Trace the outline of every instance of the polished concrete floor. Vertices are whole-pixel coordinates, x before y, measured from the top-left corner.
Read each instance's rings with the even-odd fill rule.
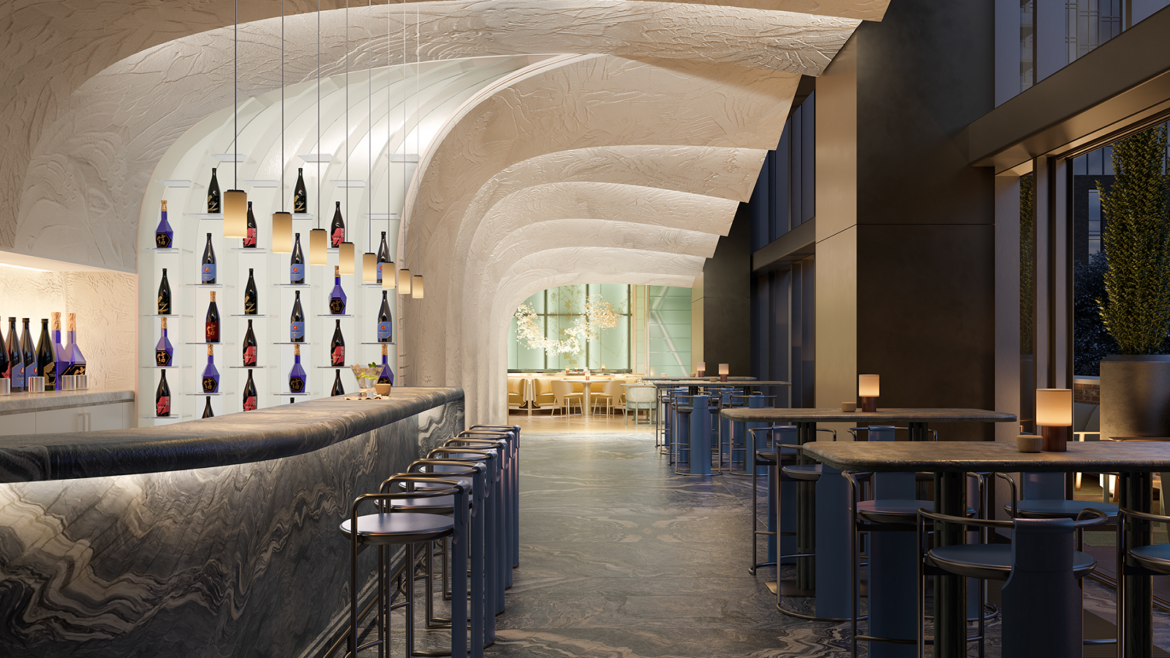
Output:
[[[751,480],[729,475],[699,478],[675,476],[653,446],[652,433],[588,432],[539,433],[529,430],[522,435],[521,514],[521,561],[507,599],[507,611],[498,617],[499,639],[486,655],[522,658],[597,656],[614,658],[848,656],[848,626],[802,622],[779,615],[764,581],[775,576],[762,570],[760,578],[748,575]],[[1110,618],[1114,603],[1110,592],[1092,584],[1086,590],[1086,607]],[[988,658],[1000,656],[998,622],[989,626]],[[419,647],[437,647],[448,641],[445,633],[421,633]],[[1165,615],[1155,615],[1159,631],[1167,628]],[[1112,655],[1108,647],[1085,655]],[[403,655],[396,640],[393,655]]]

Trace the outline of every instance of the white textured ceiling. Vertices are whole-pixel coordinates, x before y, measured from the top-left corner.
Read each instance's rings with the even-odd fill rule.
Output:
[[[403,61],[414,61],[413,36],[418,33],[422,62],[479,58],[466,70],[426,68],[438,81],[420,95],[427,148],[407,200],[406,263],[427,274],[427,299],[407,302],[403,340],[410,383],[465,385],[470,421],[502,420],[505,329],[512,307],[530,293],[558,284],[607,282],[688,285],[729,226],[737,203],[750,195],[764,152],[778,141],[800,75],[819,75],[861,20],[880,20],[889,0],[697,0],[669,2],[638,0],[460,0],[350,8],[350,68],[381,67],[388,78]],[[0,133],[7,164],[0,176],[0,245],[133,272],[142,202],[155,171],[181,170],[193,150],[204,156],[230,137],[221,127],[231,109],[231,2],[223,0],[173,7],[148,1],[21,0],[13,4],[5,48],[7,103],[0,105]],[[317,62],[317,15],[299,15],[287,20],[287,81],[294,107],[285,162],[272,147],[278,131],[267,117],[280,84],[279,19],[279,2],[264,0],[241,7],[241,121],[253,127],[239,139],[250,160],[241,167],[241,178],[268,178],[291,166],[289,158],[316,145],[316,125],[309,110]],[[351,109],[349,126],[339,128],[336,96],[345,59],[345,11],[322,13],[322,64],[329,81],[328,124],[320,147],[335,152],[349,134],[352,167],[361,148],[403,150],[402,141]],[[376,101],[368,116],[385,118],[397,102]],[[305,2],[292,1],[289,13],[306,12]],[[412,36],[404,55],[401,33]]]

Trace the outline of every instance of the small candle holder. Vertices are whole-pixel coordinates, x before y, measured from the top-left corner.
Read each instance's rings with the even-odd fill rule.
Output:
[[[38,376],[36,377],[30,377],[27,379],[28,393],[41,394],[45,393],[45,378]]]
[[[11,380],[4,378],[0,378],[0,396],[6,396],[11,394]]]
[[[877,412],[877,401],[880,391],[880,384],[879,375],[873,374],[859,375],[858,391],[861,402],[861,410],[864,412]]]
[[[728,381],[729,371],[729,364],[725,363],[721,363],[719,366],[719,374],[720,382],[725,383]]]

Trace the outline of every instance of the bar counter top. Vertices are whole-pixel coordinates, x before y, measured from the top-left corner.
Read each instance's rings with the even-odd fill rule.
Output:
[[[196,469],[277,459],[312,452],[463,398],[462,388],[394,387],[389,400],[350,400],[326,398],[162,426],[81,433],[29,435],[0,437],[0,483],[58,480]]]
[[[72,408],[135,401],[135,391],[122,389],[86,389],[71,391],[57,391],[45,393],[13,393],[7,396],[0,396],[0,417],[11,414]]]

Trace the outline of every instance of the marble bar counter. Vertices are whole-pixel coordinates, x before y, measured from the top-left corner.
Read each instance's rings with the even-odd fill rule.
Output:
[[[108,389],[87,389],[72,391],[56,391],[45,393],[13,393],[7,396],[0,396],[0,416],[41,411],[45,411],[130,402],[134,402],[135,394],[133,390]]]
[[[357,401],[328,398],[213,418],[140,429],[0,437],[0,646],[6,656],[190,656],[321,655],[341,633],[348,599],[348,544],[337,529],[358,494],[375,491],[383,480],[465,427],[462,389],[396,387],[388,400]],[[373,556],[362,555],[363,599],[372,596]]]

